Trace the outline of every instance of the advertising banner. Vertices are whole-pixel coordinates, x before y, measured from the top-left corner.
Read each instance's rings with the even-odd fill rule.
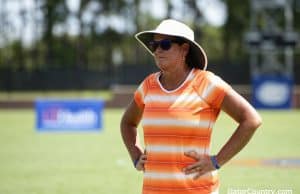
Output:
[[[35,101],[36,119],[36,126],[38,131],[99,131],[102,127],[102,119],[103,101],[99,100],[81,99],[66,99],[62,100],[50,99],[40,99]]]
[[[266,75],[259,75],[261,76],[257,76],[253,77],[252,81],[253,85],[253,94],[252,98],[253,100],[253,104],[256,108],[277,109],[286,109],[291,108],[292,104],[292,92],[293,82],[292,78],[286,76],[280,75],[276,76]]]

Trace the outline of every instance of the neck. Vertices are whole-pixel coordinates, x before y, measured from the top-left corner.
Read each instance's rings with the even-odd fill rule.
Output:
[[[190,68],[186,67],[187,68],[179,69],[174,69],[173,71],[169,72],[162,71],[161,74],[160,79],[159,79],[163,87],[168,90],[173,90],[179,87],[186,79],[188,75],[191,70]]]

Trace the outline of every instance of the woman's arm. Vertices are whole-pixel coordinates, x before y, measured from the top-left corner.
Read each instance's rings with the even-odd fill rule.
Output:
[[[233,119],[239,123],[238,127],[230,138],[215,157],[219,166],[222,166],[238,153],[249,141],[253,135],[255,131],[261,124],[261,118],[254,108],[241,96],[238,93],[231,89],[228,92],[224,98],[222,105],[222,110],[232,117]],[[184,168],[183,170],[186,174],[197,173],[194,178],[195,179],[199,178],[202,175],[210,171],[215,170],[215,167],[212,162],[210,157],[205,155],[199,155],[194,151],[190,151],[185,153],[185,155],[192,158],[196,160],[197,162]]]
[[[222,148],[216,156],[217,162],[221,166],[227,162],[237,154],[249,141],[258,127],[261,125],[262,121],[261,117],[253,107],[241,96],[237,92],[233,90],[229,90],[228,94],[224,98],[222,105],[222,110],[230,116],[239,123],[238,127],[230,138]]]
[[[138,165],[137,163],[136,168],[139,170],[143,170],[143,166],[144,162],[146,159],[144,155],[143,154],[143,150],[139,143],[139,140],[137,132],[137,127],[141,119],[143,112],[143,110],[138,107],[134,100],[131,101],[131,102],[124,113],[122,117],[120,126],[121,130],[121,134],[123,139],[124,144],[125,144],[128,151],[133,162],[135,163],[136,160],[138,160]]]

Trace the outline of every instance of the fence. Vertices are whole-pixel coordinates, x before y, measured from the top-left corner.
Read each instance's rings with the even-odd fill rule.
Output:
[[[83,90],[81,89],[87,90],[108,89],[112,85],[136,85],[142,81],[149,73],[157,71],[157,69],[153,63],[148,65],[122,65],[116,68],[113,68],[109,70],[99,71],[73,70],[59,70],[37,71],[30,72],[22,71],[15,71],[0,69],[0,91],[29,90]],[[210,63],[207,69],[214,72],[225,80],[231,84],[241,84],[246,85],[251,83],[250,79],[249,66],[246,64],[222,64]],[[296,65],[294,73],[295,80],[295,84],[300,85],[300,65]]]

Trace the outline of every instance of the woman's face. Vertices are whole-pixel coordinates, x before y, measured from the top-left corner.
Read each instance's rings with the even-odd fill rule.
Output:
[[[181,44],[181,45],[175,42],[172,42],[175,38],[171,36],[157,34],[155,35],[153,41],[171,40],[171,47],[169,49],[165,50],[160,47],[162,46],[158,46],[154,52],[154,56],[156,64],[161,71],[173,70],[185,65],[185,57],[188,51],[188,44]]]

